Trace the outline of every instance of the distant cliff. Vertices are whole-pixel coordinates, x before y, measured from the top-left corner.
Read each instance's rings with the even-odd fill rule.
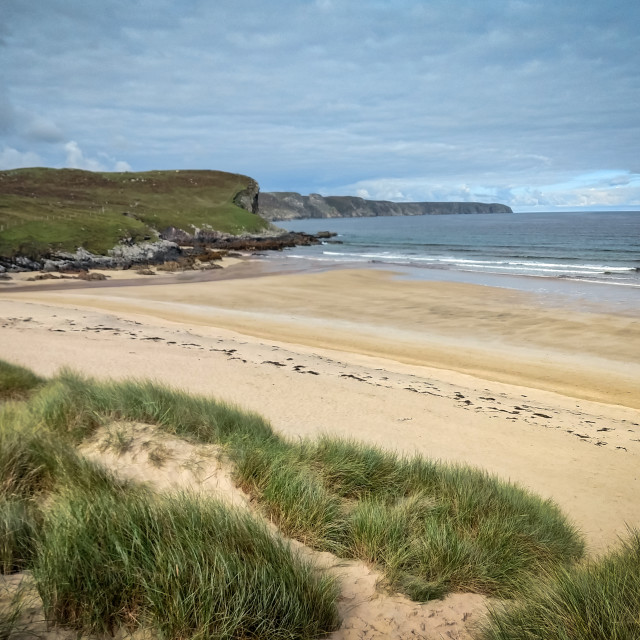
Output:
[[[323,196],[316,194],[305,196],[292,192],[260,192],[258,198],[259,215],[269,221],[274,221],[307,218],[368,217],[377,216],[435,215],[493,213],[512,213],[511,207],[501,204],[493,203],[489,204],[474,202],[424,202],[402,203],[367,200],[358,197],[346,196]]]

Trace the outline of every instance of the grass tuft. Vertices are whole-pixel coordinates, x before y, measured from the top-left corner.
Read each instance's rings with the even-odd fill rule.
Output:
[[[574,563],[583,553],[583,541],[556,506],[521,489],[476,470],[433,463],[420,457],[402,459],[367,445],[350,441],[322,438],[316,442],[287,443],[273,440],[236,454],[238,479],[244,489],[256,497],[285,533],[317,548],[376,564],[385,574],[391,588],[402,591],[415,600],[429,600],[453,591],[477,592],[502,597],[513,597],[523,590],[532,577],[553,566]]]
[[[44,383],[44,380],[29,370],[17,365],[0,360],[0,401],[5,400],[18,400],[25,399],[32,392]]]
[[[0,583],[0,640],[9,640],[13,635],[24,637],[23,629],[21,623],[21,619],[25,604],[24,600],[25,588],[21,585],[16,589],[10,589],[5,585]],[[6,595],[3,591],[7,591]]]
[[[121,626],[132,631],[144,624],[165,638],[311,638],[335,629],[338,621],[335,607],[336,587],[333,580],[319,575],[250,515],[231,511],[218,503],[186,494],[168,497],[153,496],[141,491],[87,493],[74,491],[63,493],[47,517],[33,572],[49,619],[90,633],[112,633]]]
[[[120,456],[130,450],[133,444],[133,437],[125,428],[118,426],[113,426],[108,429],[105,437],[100,444],[100,449],[103,451],[111,450]]]
[[[0,574],[5,575],[20,572],[29,567],[34,554],[35,542],[41,516],[39,508],[30,501],[0,496]]]
[[[632,531],[621,547],[601,558],[573,568],[561,568],[554,570],[546,581],[533,582],[522,600],[505,606],[492,608],[489,615],[489,621],[478,637],[484,640],[547,640],[553,638],[564,640],[637,640],[640,636],[640,531]]]
[[[147,454],[149,462],[155,467],[160,468],[169,460],[171,456],[171,452],[166,446],[161,443],[156,443],[148,452]]]

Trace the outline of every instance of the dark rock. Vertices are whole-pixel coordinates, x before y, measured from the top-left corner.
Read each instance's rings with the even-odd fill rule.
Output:
[[[160,232],[160,238],[181,245],[189,245],[193,243],[194,239],[194,236],[181,229],[171,226]]]
[[[57,280],[62,278],[61,277],[53,274],[54,273],[45,273],[41,274],[38,274],[32,279],[37,280],[42,280],[53,279]]]
[[[89,281],[102,281],[108,279],[105,275],[100,273],[96,273],[80,272],[77,276],[78,279]]]
[[[234,236],[215,231],[201,230],[192,236],[177,228],[170,228],[164,231],[166,237],[156,241],[133,244],[122,243],[113,248],[107,256],[92,254],[81,247],[74,253],[61,252],[52,254],[38,261],[22,256],[0,259],[0,267],[6,271],[14,272],[27,271],[68,272],[88,271],[90,269],[128,269],[133,266],[148,265],[177,264],[177,268],[186,269],[200,268],[200,263],[219,260],[225,255],[241,257],[240,252],[252,252],[283,249],[296,246],[316,244],[320,242],[316,236],[299,232],[284,232],[276,234],[272,231],[262,235],[253,235]],[[180,243],[167,239],[175,237]],[[179,246],[184,242],[186,246]]]

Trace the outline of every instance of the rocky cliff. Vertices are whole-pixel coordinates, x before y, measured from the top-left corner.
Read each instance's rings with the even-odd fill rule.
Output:
[[[489,213],[512,213],[511,208],[503,204],[470,202],[425,202],[399,203],[387,201],[375,201],[349,196],[323,196],[316,194],[305,196],[292,192],[261,192],[258,197],[259,215],[270,221],[312,218],[363,217],[384,216],[466,214]]]
[[[237,206],[246,210],[254,214],[258,214],[259,202],[258,204],[259,184],[254,180],[250,178],[246,188],[237,193],[232,202]]]

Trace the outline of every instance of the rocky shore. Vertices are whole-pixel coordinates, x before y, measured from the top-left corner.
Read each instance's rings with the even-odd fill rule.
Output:
[[[133,244],[122,243],[110,250],[108,255],[96,255],[82,248],[73,253],[55,252],[36,258],[21,256],[10,258],[0,258],[0,273],[33,271],[56,272],[70,272],[85,271],[89,269],[126,269],[143,265],[158,265],[172,263],[189,269],[196,263],[210,263],[232,252],[278,251],[291,247],[318,244],[326,234],[313,235],[299,232],[270,232],[259,235],[236,236],[208,230],[200,230],[192,235],[172,227],[162,232],[158,241]]]

